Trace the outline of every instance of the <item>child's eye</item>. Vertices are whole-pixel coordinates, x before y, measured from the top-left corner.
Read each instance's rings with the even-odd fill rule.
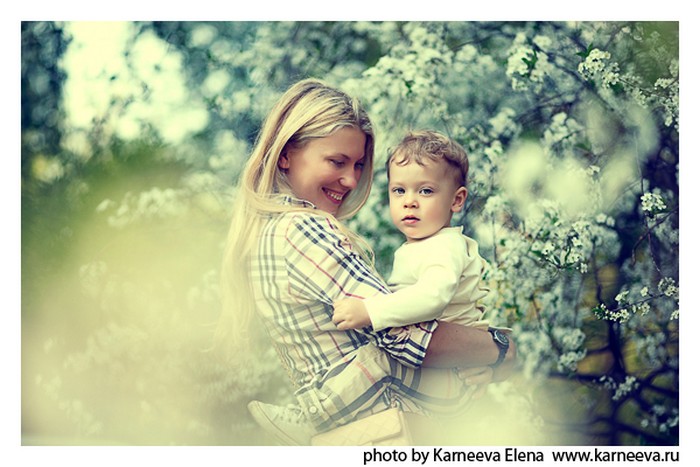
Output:
[[[433,189],[429,188],[421,188],[418,192],[422,195],[430,195],[434,192]]]
[[[399,187],[395,187],[391,189],[391,192],[394,194],[400,195],[404,194],[404,189]]]

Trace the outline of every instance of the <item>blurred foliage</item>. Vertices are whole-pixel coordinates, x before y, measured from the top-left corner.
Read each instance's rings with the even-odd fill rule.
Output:
[[[373,119],[377,136],[376,186],[365,208],[350,223],[374,246],[379,271],[389,273],[392,253],[402,240],[388,219],[383,158],[408,128],[429,127],[448,133],[469,149],[471,166],[468,211],[457,220],[478,242],[491,267],[486,277],[494,293],[487,304],[492,322],[513,326],[521,354],[520,371],[509,382],[491,386],[486,399],[470,415],[468,434],[458,430],[445,444],[678,444],[678,391],[678,164],[678,23],[659,22],[476,22],[308,22],[135,22],[131,23],[23,22],[22,27],[22,428],[23,444],[269,444],[245,411],[247,399],[291,402],[291,391],[274,352],[242,356],[251,361],[241,373],[210,349],[210,333],[218,315],[218,274],[233,186],[268,109],[283,90],[301,77],[317,76],[360,97]],[[494,403],[510,417],[512,431],[495,433],[488,429]]]
[[[21,28],[22,40],[21,93],[22,159],[22,176],[24,180],[28,173],[28,163],[32,160],[34,155],[51,152],[59,146],[63,116],[60,104],[62,82],[65,78],[65,72],[58,66],[58,60],[65,50],[68,41],[64,36],[59,25],[47,22],[23,22]]]

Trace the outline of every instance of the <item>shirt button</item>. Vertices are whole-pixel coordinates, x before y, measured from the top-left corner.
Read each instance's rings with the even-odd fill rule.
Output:
[[[309,412],[312,414],[316,414],[318,411],[317,407],[313,406],[312,405],[309,409]]]

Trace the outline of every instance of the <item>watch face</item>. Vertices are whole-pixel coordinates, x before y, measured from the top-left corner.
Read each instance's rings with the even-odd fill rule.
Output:
[[[494,330],[493,333],[493,337],[494,339],[499,345],[504,346],[508,345],[509,343],[507,336],[505,334],[498,330]]]

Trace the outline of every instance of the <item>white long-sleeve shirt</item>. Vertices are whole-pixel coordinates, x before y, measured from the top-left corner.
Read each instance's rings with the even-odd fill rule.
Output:
[[[479,255],[477,242],[469,237],[462,235],[462,227],[446,227],[431,237],[418,241],[404,244],[395,251],[393,267],[388,283],[392,293],[388,295],[379,295],[367,298],[364,302],[375,331],[391,327],[396,327],[436,319],[453,322],[468,326],[488,327],[488,321],[482,319],[484,310],[478,303],[489,291],[483,283],[482,277],[486,264],[485,260]]]

